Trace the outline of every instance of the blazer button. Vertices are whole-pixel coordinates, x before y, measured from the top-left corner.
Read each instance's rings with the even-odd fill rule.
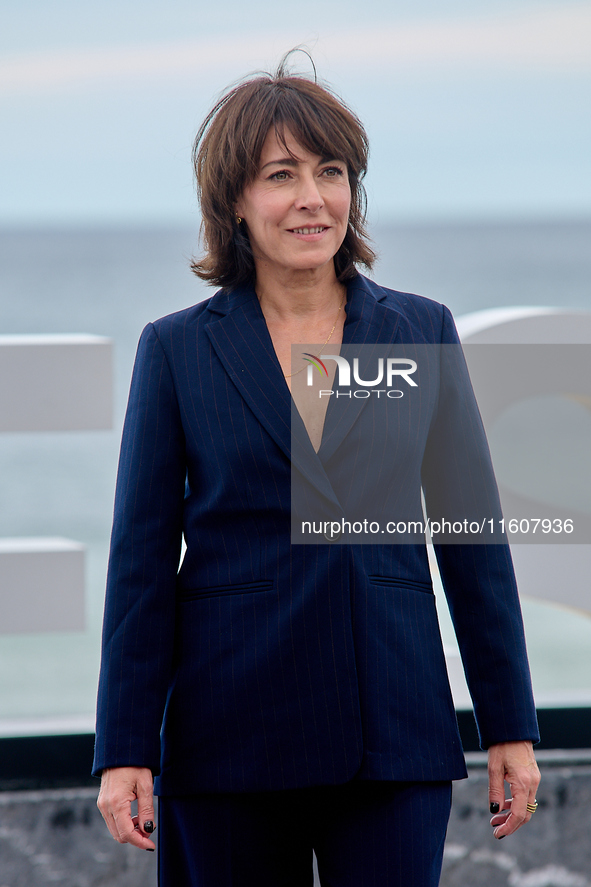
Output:
[[[323,534],[325,539],[330,542],[337,541],[342,535],[342,529],[339,527],[336,531],[332,532],[333,531],[328,531]]]

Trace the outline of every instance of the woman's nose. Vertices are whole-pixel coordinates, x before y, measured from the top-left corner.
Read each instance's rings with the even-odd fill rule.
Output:
[[[314,176],[301,176],[298,182],[298,189],[294,203],[297,209],[306,209],[314,214],[322,208],[324,202]]]

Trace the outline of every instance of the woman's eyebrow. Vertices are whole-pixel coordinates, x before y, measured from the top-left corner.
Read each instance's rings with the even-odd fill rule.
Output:
[[[275,165],[275,164],[291,166],[296,166],[299,161],[294,158],[290,156],[286,156],[288,157],[276,159],[269,161],[260,168],[264,169],[270,165]]]
[[[281,165],[295,167],[301,161],[288,155],[287,157],[275,159],[267,162],[260,168],[262,170],[271,165]],[[335,157],[326,156],[321,158],[318,165],[321,165],[327,163],[333,163],[337,162],[342,163],[346,162]]]

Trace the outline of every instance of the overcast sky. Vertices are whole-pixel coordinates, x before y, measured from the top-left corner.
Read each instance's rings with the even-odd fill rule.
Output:
[[[87,223],[195,223],[197,216],[189,159],[192,137],[213,100],[229,83],[252,70],[272,68],[286,49],[304,43],[313,55],[319,73],[352,105],[368,128],[371,147],[370,173],[367,179],[371,222],[398,220],[589,217],[591,213],[591,0],[394,0],[280,3],[263,0],[210,2],[182,0],[20,0],[4,12],[0,40],[0,225],[23,225]],[[298,68],[310,71],[303,56]]]

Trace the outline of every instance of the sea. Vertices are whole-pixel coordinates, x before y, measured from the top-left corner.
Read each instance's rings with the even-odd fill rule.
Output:
[[[0,434],[0,537],[60,536],[83,543],[86,548],[86,627],[84,631],[4,634],[0,612],[0,736],[92,731],[98,669],[102,607],[119,440],[137,339],[147,322],[200,301],[214,292],[190,273],[190,258],[199,251],[197,227],[94,227],[0,230],[0,334],[87,333],[110,337],[114,344],[115,378],[115,416],[113,430]],[[389,288],[419,293],[446,304],[456,316],[483,309],[513,306],[545,306],[591,311],[591,219],[527,222],[441,222],[426,224],[383,223],[370,230],[379,258],[371,276]],[[522,601],[535,691],[540,705],[591,704],[591,618],[583,613],[528,599]],[[441,605],[442,636],[450,650],[456,645],[447,609]]]

